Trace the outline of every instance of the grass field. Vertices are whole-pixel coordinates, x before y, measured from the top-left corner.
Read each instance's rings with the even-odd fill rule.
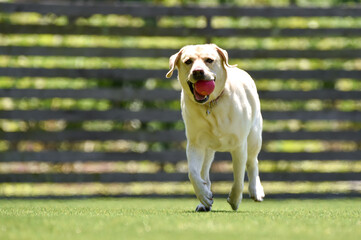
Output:
[[[65,200],[61,201],[51,200],[0,200],[0,239],[5,240],[12,239],[16,240],[67,239],[158,239],[198,239],[284,239],[361,239],[361,199],[345,200],[267,200],[262,203],[254,203],[249,200],[245,199],[237,212],[231,211],[224,199],[216,199],[212,212],[204,213],[193,212],[198,201],[191,199],[97,199],[93,200]]]

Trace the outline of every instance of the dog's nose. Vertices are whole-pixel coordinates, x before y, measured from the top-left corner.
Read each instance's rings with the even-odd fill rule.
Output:
[[[204,79],[204,70],[202,69],[195,69],[194,71],[193,69],[192,75],[193,73],[193,78],[196,80],[200,80]]]

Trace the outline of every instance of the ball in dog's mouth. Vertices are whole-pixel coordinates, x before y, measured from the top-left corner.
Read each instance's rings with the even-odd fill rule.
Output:
[[[209,99],[209,95],[214,91],[215,85],[215,81],[213,80],[199,80],[195,83],[193,83],[189,81],[188,82],[189,87],[191,92],[193,93],[195,101],[199,103],[204,103]]]

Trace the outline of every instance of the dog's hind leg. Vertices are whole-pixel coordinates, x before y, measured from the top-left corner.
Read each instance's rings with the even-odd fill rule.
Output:
[[[248,188],[250,197],[256,201],[260,202],[261,201],[262,201],[265,196],[263,188],[259,177],[258,160],[258,155],[260,151],[262,143],[261,126],[260,127],[256,127],[252,129],[248,137],[248,153],[247,166],[246,164],[247,169],[247,173],[249,181],[249,186]]]
[[[242,199],[242,193],[244,185],[245,170],[246,166],[247,156],[247,142],[245,141],[240,147],[240,148],[236,150],[231,152],[232,158],[234,183],[233,183],[231,191],[227,200],[227,201],[231,206],[233,210],[237,210]]]
[[[206,149],[201,149],[188,144],[187,147],[187,156],[189,172],[188,173],[189,178],[192,184],[197,197],[201,203],[203,207],[198,209],[198,206],[196,211],[210,211],[211,207],[213,203],[213,195],[210,189],[210,182],[209,177],[206,170],[209,171],[210,165],[212,161],[206,162],[206,157],[207,153]]]

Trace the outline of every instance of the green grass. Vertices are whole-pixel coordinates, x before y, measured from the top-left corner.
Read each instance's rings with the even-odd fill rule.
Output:
[[[254,203],[249,200],[244,200],[237,212],[231,211],[224,199],[216,199],[212,213],[197,213],[193,211],[198,201],[191,199],[97,199],[95,200],[71,200],[67,201],[43,200],[16,200],[12,201],[4,200],[0,201],[0,240],[14,239],[18,240],[25,239],[29,240],[54,239],[155,239],[159,240],[166,239],[279,239],[361,239],[361,212],[360,207],[361,199],[347,200],[267,200],[262,203]]]

